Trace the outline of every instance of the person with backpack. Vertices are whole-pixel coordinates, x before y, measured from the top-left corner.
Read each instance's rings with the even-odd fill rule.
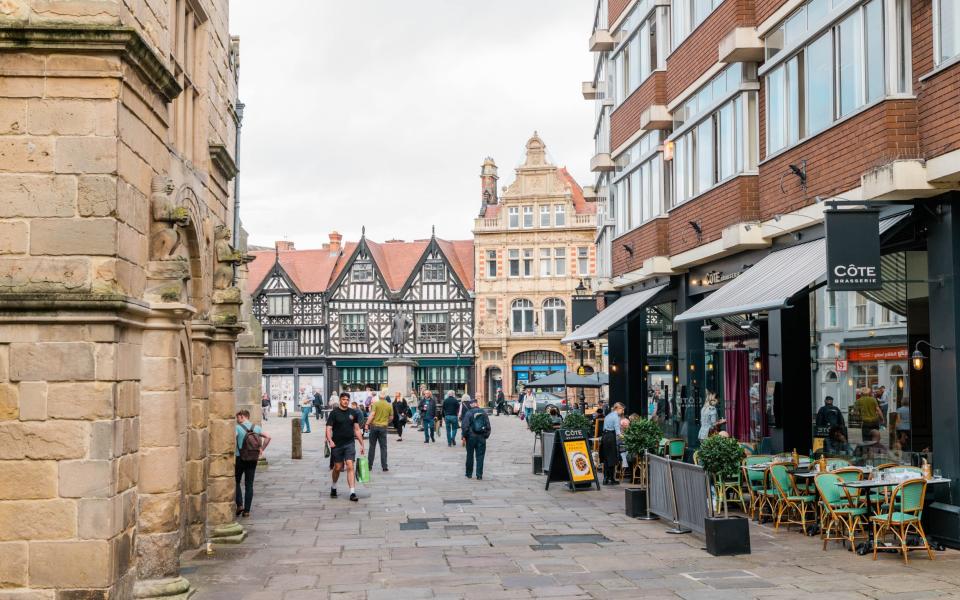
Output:
[[[474,474],[474,463],[476,463],[476,480],[482,480],[484,459],[486,448],[486,441],[491,433],[490,419],[485,410],[477,407],[477,400],[470,400],[470,408],[464,416],[462,421],[463,431],[463,437],[466,447],[466,476],[469,480]]]
[[[236,515],[245,517],[249,516],[252,503],[254,477],[258,462],[271,440],[270,436],[262,431],[261,427],[250,422],[250,412],[244,409],[236,413],[235,476],[235,493]],[[244,479],[244,488],[241,490],[241,479]]]

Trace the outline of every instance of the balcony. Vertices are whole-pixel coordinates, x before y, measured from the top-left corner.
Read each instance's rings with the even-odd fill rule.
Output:
[[[755,28],[743,27],[737,27],[720,41],[718,48],[718,61],[723,63],[746,62],[761,62],[764,58],[764,44],[757,34]]]
[[[499,217],[492,218],[475,218],[474,231],[496,231],[502,229]]]
[[[597,100],[598,92],[596,86],[593,81],[583,81],[582,84],[582,95],[585,100]]]
[[[670,129],[673,125],[673,121],[669,111],[665,105],[652,105],[642,111],[640,117],[640,128],[645,131]]]
[[[616,43],[609,30],[603,29],[597,29],[590,38],[589,43],[589,48],[590,52],[603,52],[613,50],[616,44]]]
[[[591,172],[597,173],[598,172],[613,172],[616,168],[616,164],[611,157],[609,152],[596,154],[591,160],[590,166]]]
[[[575,214],[572,219],[571,224],[576,227],[586,227],[595,228],[596,224],[596,214]]]

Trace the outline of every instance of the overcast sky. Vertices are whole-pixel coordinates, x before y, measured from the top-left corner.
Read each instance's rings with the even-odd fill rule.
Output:
[[[356,241],[364,224],[372,240],[426,238],[435,223],[438,236],[453,239],[468,238],[480,204],[479,170],[484,156],[493,156],[500,169],[500,186],[513,181],[513,169],[522,161],[525,141],[538,129],[555,164],[566,166],[582,185],[590,183],[593,106],[580,95],[580,82],[589,79],[593,61],[587,49],[593,3],[587,0],[274,0],[268,4],[243,0],[231,3],[231,32],[241,37],[240,97],[246,105],[241,144],[241,215],[252,244],[269,245],[280,238],[294,241],[298,248],[317,247],[334,228]]]

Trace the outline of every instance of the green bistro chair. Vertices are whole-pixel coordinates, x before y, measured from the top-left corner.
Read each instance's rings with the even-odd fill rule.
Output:
[[[785,522],[788,527],[792,524],[800,525],[805,533],[808,520],[816,520],[815,502],[817,497],[812,494],[799,494],[795,482],[784,464],[773,464],[769,470],[771,480],[777,493],[777,514],[775,522],[775,529],[779,529],[780,523]]]
[[[892,495],[893,501],[888,504],[886,515],[874,515],[871,519],[873,528],[874,542],[873,560],[877,560],[877,548],[887,534],[893,534],[895,541],[899,541],[899,548],[903,555],[904,561],[908,564],[908,551],[912,549],[925,549],[931,561],[935,558],[921,524],[921,520],[927,483],[924,479],[912,479],[902,483],[895,488]],[[917,534],[923,542],[921,546],[908,546],[907,541],[911,532]]]
[[[742,475],[741,480],[747,492],[749,500],[749,508],[747,512],[751,518],[755,518],[759,511],[761,502],[765,499],[764,490],[765,471],[747,468],[754,465],[763,464],[770,461],[770,456],[753,455],[747,457],[743,460],[741,469]]]
[[[877,467],[878,472],[886,474],[896,474],[909,473],[917,478],[922,478],[922,469],[919,467],[907,466],[894,463],[888,463]],[[870,494],[869,500],[875,505],[875,512],[880,513],[884,511],[891,498],[891,488],[884,488]]]
[[[828,458],[827,461],[828,471],[834,471],[838,469],[849,467],[851,466],[851,462],[847,459],[833,458]]]
[[[863,532],[863,519],[866,514],[866,508],[859,506],[851,506],[845,490],[840,484],[845,480],[836,473],[823,473],[816,476],[815,485],[820,497],[820,504],[822,513],[821,532],[821,538],[823,542],[823,550],[826,550],[828,541],[834,540],[849,543],[850,552],[854,550],[857,531]]]
[[[674,438],[667,441],[666,449],[667,455],[670,459],[682,461],[685,455],[686,445],[686,441],[680,438]]]

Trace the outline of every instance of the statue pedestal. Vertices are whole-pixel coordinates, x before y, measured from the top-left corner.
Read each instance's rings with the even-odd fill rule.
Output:
[[[394,393],[399,392],[404,396],[408,395],[413,388],[414,384],[414,370],[419,364],[414,360],[401,357],[395,357],[384,361],[384,365],[388,370],[387,376],[388,382],[388,393],[392,397]]]

